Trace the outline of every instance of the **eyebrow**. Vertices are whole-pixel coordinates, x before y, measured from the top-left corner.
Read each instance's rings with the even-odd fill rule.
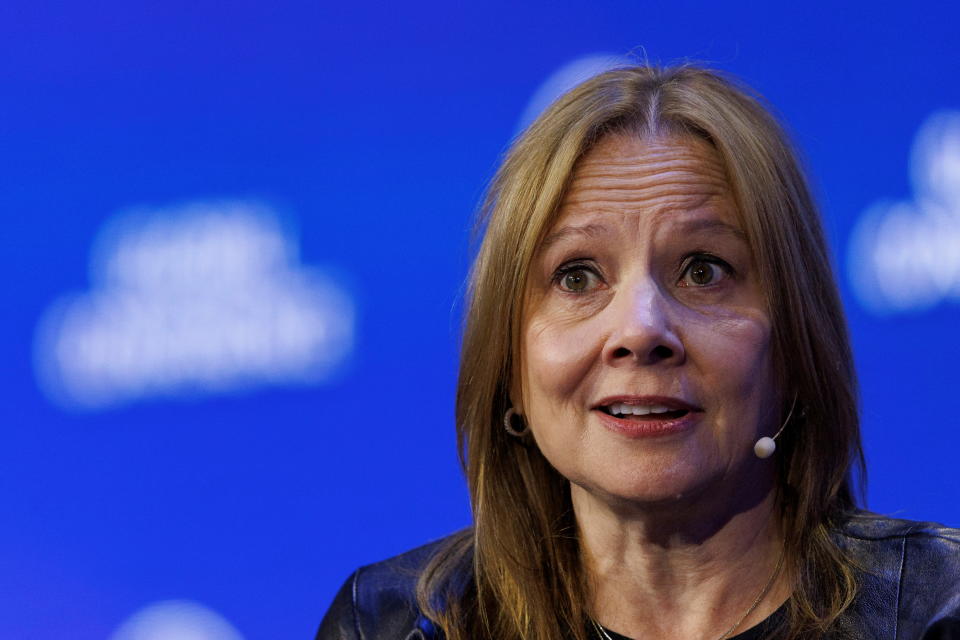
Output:
[[[680,222],[678,230],[689,234],[701,232],[716,233],[731,235],[743,242],[749,244],[746,234],[739,228],[721,220],[710,218],[700,218],[685,222]],[[582,236],[593,238],[609,233],[604,225],[590,223],[583,225],[571,225],[565,226],[546,236],[540,245],[540,250],[544,251],[561,241],[571,237]]]
[[[721,220],[709,218],[703,218],[694,220],[687,222],[682,222],[680,225],[681,230],[688,233],[694,233],[702,231],[732,235],[743,242],[748,243],[747,235],[739,228]]]
[[[546,236],[540,245],[540,250],[542,251],[567,238],[577,236],[585,236],[591,238],[607,234],[607,228],[602,225],[593,223],[582,225],[570,225],[562,227]]]

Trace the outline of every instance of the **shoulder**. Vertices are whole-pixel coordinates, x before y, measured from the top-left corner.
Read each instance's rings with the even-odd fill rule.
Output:
[[[415,632],[427,622],[421,619],[416,601],[416,587],[420,576],[435,555],[453,540],[454,534],[377,563],[360,567],[347,578],[324,617],[317,635],[317,640],[376,640],[382,638],[399,639],[423,637]]]
[[[863,510],[858,510],[851,513],[837,528],[837,532],[844,536],[866,540],[903,539],[912,537],[918,540],[932,541],[935,545],[954,550],[960,548],[960,529],[948,527],[937,523],[892,518]]]
[[[857,567],[861,578],[861,592],[855,607],[863,617],[890,628],[896,637],[908,638],[921,636],[938,625],[960,625],[960,530],[933,523],[890,518],[863,511],[856,511],[836,527],[834,533],[837,541]]]
[[[873,573],[893,573],[904,579],[924,575],[924,579],[937,578],[936,582],[960,585],[960,530],[935,523],[891,518],[864,511],[853,512],[835,531],[841,546],[847,550],[853,558],[871,569]],[[925,574],[935,572],[936,576]]]

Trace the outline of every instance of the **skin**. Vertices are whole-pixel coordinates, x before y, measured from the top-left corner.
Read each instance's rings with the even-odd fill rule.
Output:
[[[592,148],[578,164],[558,217],[535,257],[527,287],[519,389],[514,398],[544,456],[569,482],[590,587],[593,617],[609,628],[633,638],[719,637],[747,611],[772,574],[783,546],[774,516],[774,468],[772,460],[758,460],[751,450],[758,437],[774,432],[780,394],[773,381],[770,320],[721,159],[707,142],[690,137],[658,137],[643,140],[625,134],[608,136]],[[691,427],[671,434],[637,438],[609,429],[598,416],[597,405],[605,398],[623,394],[669,396],[696,406]],[[789,580],[782,574],[768,595],[736,631],[742,632],[774,611],[789,594]]]

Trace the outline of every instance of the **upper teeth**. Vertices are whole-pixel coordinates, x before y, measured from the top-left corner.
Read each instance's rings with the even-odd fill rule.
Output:
[[[630,415],[646,415],[652,413],[665,413],[671,410],[667,407],[660,405],[634,405],[623,403],[615,403],[609,406],[611,414]]]

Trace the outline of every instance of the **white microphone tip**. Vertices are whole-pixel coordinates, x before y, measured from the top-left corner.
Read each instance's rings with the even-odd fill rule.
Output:
[[[769,458],[773,454],[776,449],[776,445],[773,439],[769,437],[762,437],[754,444],[754,452],[757,457],[763,459]]]

